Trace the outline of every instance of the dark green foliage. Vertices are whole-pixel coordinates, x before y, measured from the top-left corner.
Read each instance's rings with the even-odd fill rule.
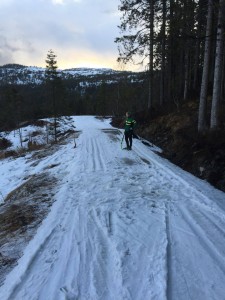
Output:
[[[49,97],[51,98],[52,104],[52,114],[54,118],[54,131],[55,143],[57,140],[57,117],[61,116],[60,115],[60,112],[63,106],[64,93],[64,89],[61,78],[60,77],[57,71],[57,65],[56,56],[53,51],[54,50],[49,50],[46,61],[46,73],[45,71],[46,87],[47,87],[46,91],[49,92]]]

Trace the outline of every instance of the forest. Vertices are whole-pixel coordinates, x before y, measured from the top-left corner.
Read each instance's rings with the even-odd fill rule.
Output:
[[[119,45],[120,56],[119,60],[126,62],[137,57],[148,61],[149,83],[149,89],[147,106],[150,110],[155,104],[163,106],[167,103],[174,103],[178,106],[182,102],[194,98],[199,102],[198,121],[198,132],[202,133],[209,130],[213,131],[219,129],[224,119],[222,112],[222,105],[224,101],[225,83],[224,37],[225,7],[225,1],[200,0],[198,1],[189,0],[181,1],[167,0],[157,1],[137,1],[122,0],[120,10],[123,14],[120,27],[122,36],[115,40]]]
[[[122,0],[120,8],[122,15],[120,27],[122,35],[116,39],[119,50],[119,61],[126,62],[139,60],[140,64],[147,61],[147,70],[149,81],[149,87],[145,113],[136,115],[140,125],[140,133],[162,148],[166,157],[184,169],[205,180],[225,191],[225,139],[224,135],[225,123],[225,55],[224,50],[225,0],[187,0],[183,1],[175,0],[148,1],[136,0],[132,1]]]
[[[11,84],[3,83],[0,84],[0,126],[1,130],[9,130],[14,128],[24,122],[46,117],[66,115],[109,115],[118,116],[124,114],[127,108],[131,106],[133,111],[141,111],[147,96],[147,78],[145,73],[136,73],[121,71],[116,72],[112,74],[98,74],[93,76],[83,75],[77,78],[68,78],[56,70],[52,73],[56,72],[53,81],[48,81],[48,75],[46,70],[44,80],[40,84],[25,82],[29,76],[34,76],[36,81],[40,81],[40,75],[32,73],[22,77],[17,71],[16,66],[12,65],[13,71],[10,77]],[[24,84],[16,84],[17,80]],[[54,88],[54,100],[52,92]]]
[[[119,9],[121,16],[121,24],[118,24],[122,35],[115,39],[119,52],[119,61],[126,64],[128,62],[139,63],[145,65],[145,72],[140,73],[140,82],[133,84],[124,76],[115,84],[106,84],[103,77],[99,86],[86,88],[85,92],[75,88],[78,83],[71,80],[57,80],[56,106],[59,112],[65,114],[123,115],[128,108],[134,113],[147,110],[150,116],[156,109],[165,111],[165,107],[175,107],[179,109],[183,102],[195,99],[199,102],[197,130],[200,134],[220,129],[224,120],[225,70],[224,47],[224,32],[225,0],[188,0],[182,1],[168,0],[122,0]],[[14,86],[7,84],[7,80],[1,82],[1,110],[0,121],[1,125],[12,122],[9,112],[14,111],[15,118],[24,119],[52,115],[52,100],[48,93],[47,85],[43,84],[38,86]],[[55,65],[57,69],[57,59]]]

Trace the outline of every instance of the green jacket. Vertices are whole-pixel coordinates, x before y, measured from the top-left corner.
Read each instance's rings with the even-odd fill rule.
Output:
[[[127,132],[133,130],[136,124],[136,122],[133,118],[129,117],[128,117],[125,122],[125,132]]]

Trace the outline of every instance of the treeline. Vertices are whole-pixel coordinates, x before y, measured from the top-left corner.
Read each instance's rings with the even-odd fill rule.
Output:
[[[54,105],[51,90],[47,82],[40,85],[4,85],[0,86],[0,130],[8,130],[14,128],[23,122],[47,117],[55,117],[63,115],[120,115],[124,114],[129,106],[133,111],[142,110],[147,94],[147,84],[145,74],[140,74],[139,81],[132,82],[129,76],[123,75],[115,82],[111,83],[107,83],[101,74],[100,79],[98,84],[90,83],[86,77],[87,83],[83,88],[79,84],[79,80],[72,79],[56,80],[55,85],[55,103]]]
[[[129,0],[121,0],[121,4],[118,9],[122,12],[121,25],[120,23],[121,36],[117,38],[115,42],[118,43],[119,53],[119,61],[128,62],[133,60],[137,62],[143,63],[148,66],[149,82],[149,89],[145,107],[149,110],[156,105],[163,107],[167,104],[178,103],[194,97],[199,100],[198,132],[205,132],[219,129],[221,122],[224,122],[225,117],[221,113],[221,109],[225,96],[225,63],[224,44],[225,10],[225,0]]]
[[[25,122],[34,120],[40,118],[52,117],[54,120],[55,136],[56,138],[56,119],[63,115],[83,115],[87,114],[96,115],[124,115],[128,108],[134,111],[142,110],[147,96],[147,82],[145,73],[135,73],[123,71],[116,71],[104,74],[104,72],[97,75],[81,75],[77,78],[62,75],[58,70],[57,61],[57,56],[52,49],[47,53],[45,73],[42,76],[42,84],[28,83],[30,84],[22,84],[7,82],[7,78],[4,77],[0,84],[0,130],[9,130],[20,126]],[[11,74],[16,78],[20,75],[16,71]],[[18,65],[9,65],[16,70]],[[21,82],[26,82],[26,77],[21,80]]]

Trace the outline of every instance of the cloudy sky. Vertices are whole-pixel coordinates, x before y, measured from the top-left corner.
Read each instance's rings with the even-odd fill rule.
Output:
[[[118,10],[120,0],[0,0],[0,65],[8,63],[17,63],[32,66],[38,66],[45,67],[45,61],[48,50],[53,49],[57,57],[58,65],[61,69],[73,67],[109,67],[115,69],[119,68],[118,64],[116,60],[118,56],[117,46],[113,41],[119,34],[120,16]]]

